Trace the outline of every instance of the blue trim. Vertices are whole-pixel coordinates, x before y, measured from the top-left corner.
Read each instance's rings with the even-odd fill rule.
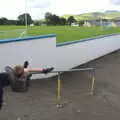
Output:
[[[47,38],[56,37],[56,35],[54,34],[47,34],[49,35],[45,35],[35,36],[22,38],[15,38],[11,39],[13,38],[10,39],[0,40],[0,44],[5,43],[15,42],[24,41],[33,40],[38,39]]]
[[[88,41],[97,39],[106,37],[111,36],[120,35],[120,34],[115,34],[117,33],[113,34],[101,35],[96,37],[92,37],[84,39],[76,40],[62,43],[58,43],[57,42],[56,47],[64,46],[72,44],[76,44],[76,43]]]
[[[32,40],[46,38],[56,37],[56,35],[54,34],[50,34],[46,35],[34,36],[30,37],[20,38],[15,38],[11,39],[13,38],[10,39],[0,40],[0,44],[5,43],[15,42],[24,41]],[[88,41],[97,39],[106,37],[111,36],[120,35],[120,34],[116,34],[115,32],[115,34],[101,35],[96,37],[92,37],[84,39],[76,40],[67,42],[59,43],[56,44],[57,47],[68,45],[72,44],[76,44],[76,43]]]

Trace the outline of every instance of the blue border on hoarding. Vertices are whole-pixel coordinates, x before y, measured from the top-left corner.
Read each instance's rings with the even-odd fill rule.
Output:
[[[0,40],[0,44],[5,43],[15,42],[26,41],[40,39],[47,38],[56,37],[56,35],[54,34],[50,34],[46,35],[34,36],[29,37],[19,38],[14,38],[8,39]],[[75,44],[81,42],[89,41],[102,38],[111,36],[120,35],[120,34],[114,33],[116,34],[99,35],[101,36],[87,38],[85,39],[75,40],[61,43],[57,43],[56,46],[57,47],[64,46],[72,44]]]
[[[23,41],[27,41],[31,40],[40,39],[47,38],[56,37],[56,35],[54,34],[47,34],[49,35],[45,35],[35,36],[30,37],[18,38],[14,38],[8,39],[0,40],[0,44],[5,43],[16,42]]]
[[[111,36],[120,35],[120,34],[115,34],[117,33],[113,34],[101,35],[96,37],[92,37],[84,39],[77,40],[65,42],[61,43],[57,43],[56,46],[57,47],[69,45],[74,44],[81,42],[83,42],[93,40],[102,38]]]

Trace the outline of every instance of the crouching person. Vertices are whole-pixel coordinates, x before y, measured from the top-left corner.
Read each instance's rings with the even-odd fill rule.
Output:
[[[22,66],[18,66],[20,65],[13,67],[15,68],[8,67],[10,66],[5,67],[5,71],[9,74],[10,84],[12,91],[17,92],[24,92],[28,90],[28,89],[30,78],[32,75],[31,76],[29,72],[25,72],[24,69],[24,67]]]
[[[35,72],[47,73],[53,70],[53,68],[49,68],[45,69],[41,68],[31,68],[25,67],[25,65],[23,66],[15,66],[13,69],[10,67],[9,66],[5,67],[5,71],[9,74],[11,87],[14,92],[23,92],[27,91],[30,83],[30,79],[32,75],[32,74],[30,73]]]

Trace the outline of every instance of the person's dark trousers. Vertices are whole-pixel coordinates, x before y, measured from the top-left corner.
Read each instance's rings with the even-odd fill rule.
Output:
[[[1,73],[0,74],[0,110],[2,108],[3,100],[4,90],[3,89],[4,87],[9,85],[10,83],[9,79],[9,75],[5,72]]]
[[[1,72],[3,73],[0,73],[0,85],[2,85],[2,87],[5,87],[9,85],[10,83],[9,79],[10,81],[9,76],[9,74],[5,72]]]
[[[1,110],[3,102],[3,95],[4,93],[2,85],[0,85],[0,110]]]
[[[27,87],[31,86],[30,85],[30,83],[32,75],[31,73],[28,73],[27,78]]]

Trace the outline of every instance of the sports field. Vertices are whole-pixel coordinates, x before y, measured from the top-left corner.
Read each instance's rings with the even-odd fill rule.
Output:
[[[74,27],[68,26],[38,26],[28,27],[28,32],[25,32],[25,26],[0,26],[0,39],[14,38],[30,36],[36,36],[50,34],[56,34],[57,40],[57,42],[64,42],[68,41],[79,40],[85,38],[97,36],[102,35],[116,33],[120,33],[120,28],[104,27],[105,28],[99,27],[76,27],[72,26]]]

